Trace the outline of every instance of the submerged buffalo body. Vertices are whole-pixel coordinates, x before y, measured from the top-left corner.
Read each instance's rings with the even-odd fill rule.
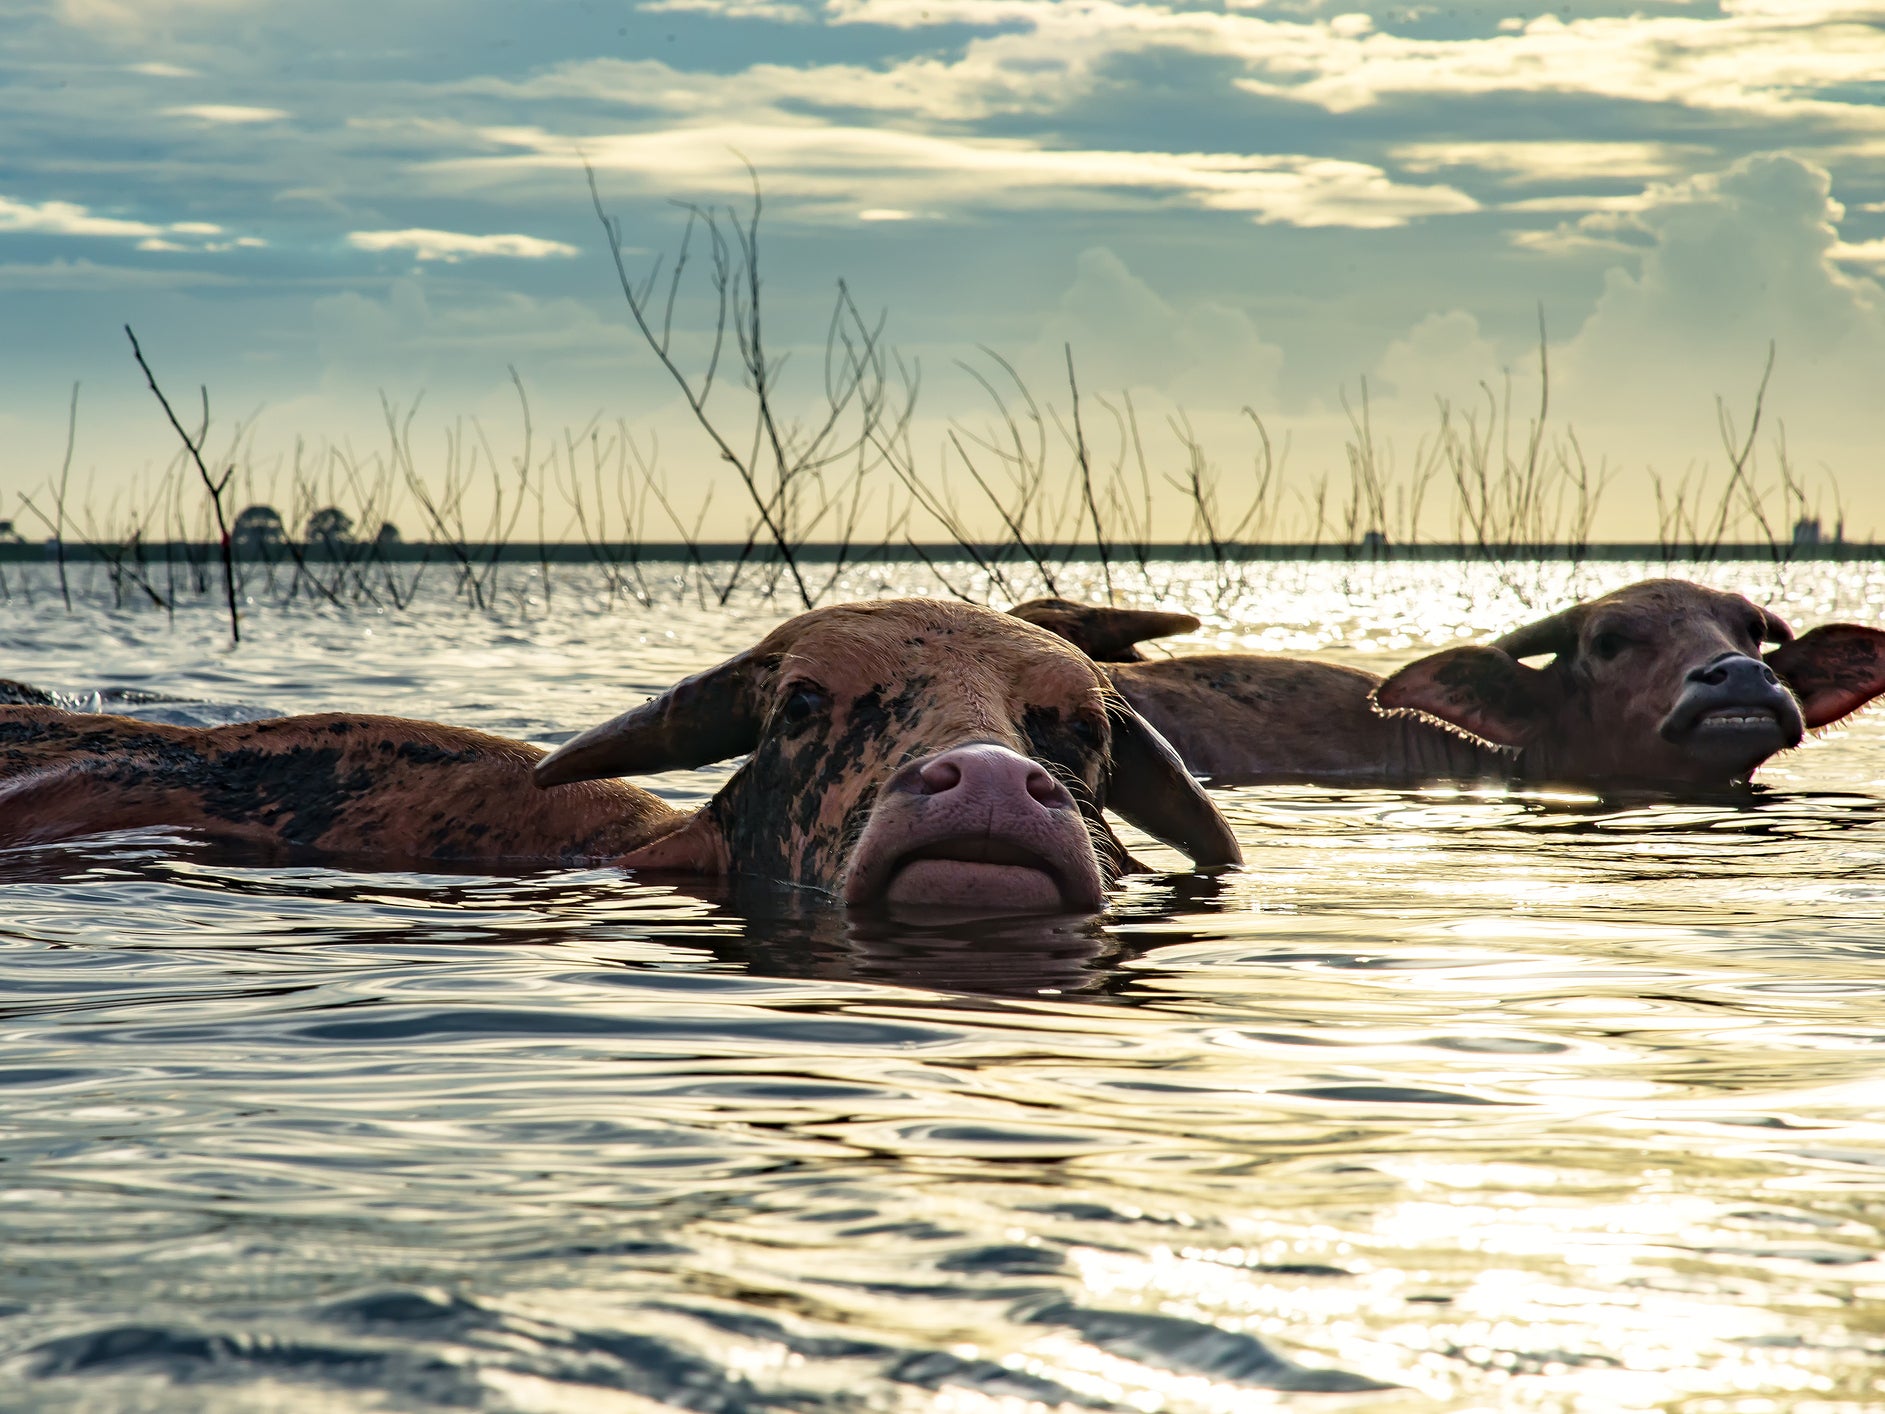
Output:
[[[1855,625],[1824,625],[1796,639],[1787,623],[1743,597],[1679,580],[1649,580],[1577,605],[1485,645],[1451,648],[1419,660],[1387,677],[1316,661],[1246,654],[1188,656],[1157,662],[1117,660],[1106,667],[1118,692],[1173,744],[1191,769],[1223,784],[1275,781],[1389,785],[1444,781],[1497,781],[1685,789],[1716,788],[1746,781],[1763,762],[1885,693],[1885,632]],[[1097,610],[1118,638],[1133,632],[1115,610]],[[1147,615],[1140,639],[1168,632]],[[1046,623],[1035,605],[1021,605],[1015,613]]]
[[[592,861],[639,869],[766,878],[838,893],[851,903],[963,904],[1000,910],[1093,909],[1112,880],[1135,867],[1102,818],[1105,806],[1205,865],[1237,862],[1239,850],[1224,821],[1164,742],[1141,721],[1089,660],[1052,635],[987,610],[923,601],[895,601],[820,609],[787,622],[752,649],[544,756],[538,748],[478,732],[394,718],[330,714],[206,728],[175,727],[33,706],[0,707],[0,844],[30,843],[123,828],[174,825],[236,840],[302,846],[363,861],[496,860]],[[743,755],[749,758],[705,807],[688,814],[615,777],[697,766]]]

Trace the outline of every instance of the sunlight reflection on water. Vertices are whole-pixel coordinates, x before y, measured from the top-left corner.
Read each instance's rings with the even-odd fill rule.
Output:
[[[1885,1280],[1878,1199],[1885,1181],[1885,729],[1871,716],[1774,764],[1751,804],[1618,804],[1489,793],[1249,789],[1220,793],[1250,859],[1237,877],[1132,879],[1105,920],[919,929],[848,917],[795,891],[649,888],[601,870],[373,875],[277,864],[158,832],[0,854],[1,1403],[39,1408],[1024,1409],[1863,1410],[1885,1402]],[[14,601],[0,613],[6,675],[60,687],[134,685],[295,710],[340,707],[434,717],[545,740],[582,727],[745,645],[784,614],[777,604],[614,606],[569,575],[550,605],[482,618],[436,602],[407,616],[257,609],[239,654],[224,651],[213,613],[55,615]],[[1196,646],[1314,651],[1377,669],[1639,575],[1643,567],[1487,569],[1272,565],[1221,600],[1199,574],[1153,566],[1155,589],[1208,619]],[[1885,574],[1869,566],[1739,566],[1703,577],[1757,594],[1802,626],[1833,616],[1885,622]],[[935,586],[900,567],[856,576],[856,594]],[[658,781],[678,801],[710,795],[724,769]]]

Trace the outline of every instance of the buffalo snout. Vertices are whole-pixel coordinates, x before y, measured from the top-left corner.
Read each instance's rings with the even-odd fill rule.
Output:
[[[1099,861],[1081,811],[1065,785],[1038,762],[997,743],[979,742],[952,747],[904,765],[884,784],[855,850],[843,885],[846,903],[1043,912],[1091,910],[1100,907],[1104,889]]]
[[[974,808],[983,799],[993,805],[1024,793],[1048,809],[1076,809],[1074,802],[1067,789],[1040,764],[997,744],[975,744],[940,752],[903,769],[888,785],[888,791],[903,791],[935,798],[951,795],[950,808]]]
[[[1725,653],[1711,662],[1690,671],[1685,678],[1688,683],[1734,691],[1739,690],[1757,694],[1764,689],[1778,686],[1778,676],[1763,662],[1743,654]]]

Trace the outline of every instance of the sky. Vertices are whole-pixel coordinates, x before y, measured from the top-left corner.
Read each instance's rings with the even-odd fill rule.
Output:
[[[1036,394],[1050,457],[1066,461],[1066,350],[1072,349],[1095,459],[1116,460],[1129,395],[1166,533],[1182,533],[1186,425],[1233,501],[1255,463],[1254,411],[1282,460],[1277,533],[1298,529],[1319,481],[1341,503],[1363,399],[1389,504],[1401,515],[1441,421],[1478,436],[1508,397],[1518,447],[1538,401],[1541,321],[1549,380],[1548,457],[1572,445],[1608,479],[1597,531],[1653,539],[1682,479],[1725,477],[1723,408],[1740,438],[1773,349],[1754,474],[1776,477],[1781,449],[1814,504],[1860,539],[1885,529],[1885,2],[1810,0],[1606,4],[1125,3],[1121,0],[380,0],[14,0],[0,7],[0,520],[41,502],[63,459],[72,387],[80,385],[72,478],[100,515],[148,496],[176,443],[129,353],[127,322],[189,421],[208,388],[216,449],[242,429],[242,461],[276,498],[298,443],[307,466],[366,465],[387,446],[385,407],[406,418],[419,474],[521,455],[520,383],[528,395],[535,458],[588,427],[627,425],[686,520],[708,497],[706,534],[742,531],[739,489],[631,323],[582,171],[590,165],[634,277],[671,268],[687,202],[744,206],[759,175],[762,305],[786,409],[816,415],[824,337],[839,280],[922,382],[910,465],[974,503],[947,439],[986,431],[1000,356]],[[691,282],[676,306],[676,351],[699,370],[711,292]],[[1425,503],[1427,533],[1446,530],[1443,461]],[[737,390],[723,378],[714,416],[743,428]],[[408,497],[395,510],[408,535],[425,529]]]

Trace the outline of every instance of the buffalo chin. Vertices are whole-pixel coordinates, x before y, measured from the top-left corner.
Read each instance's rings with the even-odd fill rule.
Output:
[[[906,909],[913,906],[1011,913],[1045,913],[1065,911],[1068,906],[1057,877],[1045,867],[941,858],[920,858],[901,866],[892,877],[884,894],[886,904]]]
[[[1079,858],[1060,859],[1056,841],[1022,842],[989,835],[953,835],[923,841],[878,861],[847,881],[846,896],[850,904],[882,904],[898,912],[943,910],[952,916],[1090,912],[1102,907],[1104,885],[1090,862],[1083,870]]]

